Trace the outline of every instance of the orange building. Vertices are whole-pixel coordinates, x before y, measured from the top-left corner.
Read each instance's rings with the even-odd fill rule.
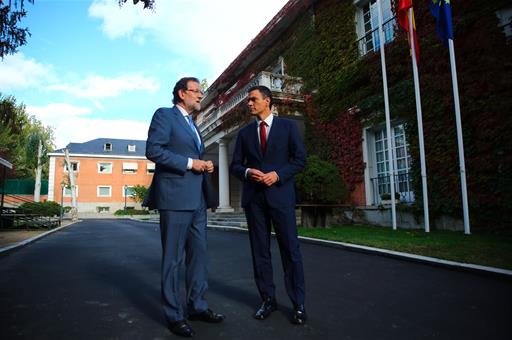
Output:
[[[117,139],[100,138],[82,143],[71,143],[66,147],[69,151],[70,159],[75,177],[75,182],[77,197],[77,206],[79,213],[106,212],[114,212],[119,209],[136,207],[140,209],[140,204],[133,201],[131,188],[136,185],[149,186],[155,169],[154,164],[145,157],[145,141]],[[64,148],[49,154],[49,178],[48,201],[63,202],[63,206],[71,206],[71,190],[69,186],[69,180],[68,170],[64,160]]]

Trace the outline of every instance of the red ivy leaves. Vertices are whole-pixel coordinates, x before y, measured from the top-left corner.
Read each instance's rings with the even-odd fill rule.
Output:
[[[362,126],[359,118],[357,114],[358,110],[354,107],[342,112],[333,119],[329,121],[325,121],[321,120],[313,104],[312,95],[305,95],[306,108],[315,136],[320,136],[328,142],[329,148],[329,160],[336,164],[350,192],[355,190],[357,184],[361,183],[364,179],[364,165],[362,151]]]

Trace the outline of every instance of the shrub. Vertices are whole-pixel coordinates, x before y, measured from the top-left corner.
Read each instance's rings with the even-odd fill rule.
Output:
[[[347,198],[348,192],[345,184],[337,168],[334,164],[323,160],[315,155],[308,156],[308,161],[304,171],[296,176],[297,187],[301,203],[330,204],[342,203]]]
[[[134,215],[145,215],[149,214],[149,211],[147,210],[129,209],[119,209],[113,214],[117,216]]]
[[[29,214],[33,214],[45,216],[56,216],[60,215],[60,210],[61,206],[57,203],[52,201],[46,201],[42,202],[31,202],[23,203],[20,208],[24,213]]]

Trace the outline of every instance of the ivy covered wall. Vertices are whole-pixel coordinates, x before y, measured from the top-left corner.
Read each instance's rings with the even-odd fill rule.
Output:
[[[303,77],[308,101],[306,132],[308,151],[336,163],[351,193],[362,192],[364,168],[361,149],[362,127],[384,122],[384,109],[380,55],[374,52],[360,58],[356,45],[355,16],[356,8],[351,0],[322,0],[301,16],[280,43],[288,75]],[[464,139],[470,215],[474,227],[510,226],[512,205],[512,144],[508,136],[512,127],[511,111],[512,107],[512,47],[502,32],[495,11],[504,6],[510,6],[507,0],[490,1],[466,0],[452,2],[456,53]],[[461,196],[455,120],[448,49],[443,46],[435,33],[435,21],[428,9],[429,1],[415,1],[414,6],[418,37],[421,50],[419,69],[429,192],[430,211],[433,216],[443,214],[461,215]],[[386,55],[391,117],[405,122],[412,160],[412,172],[416,203],[421,209],[421,180],[419,176],[419,159],[417,125],[411,62],[405,34],[397,29],[395,39],[386,46]],[[357,196],[352,195],[352,202],[357,204]]]

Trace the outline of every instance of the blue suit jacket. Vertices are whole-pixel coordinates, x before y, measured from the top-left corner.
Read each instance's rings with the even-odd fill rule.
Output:
[[[257,134],[257,122],[254,121],[241,129],[238,135],[231,165],[231,172],[243,182],[243,187],[241,204],[243,208],[249,203],[256,192],[264,192],[268,204],[272,207],[295,207],[296,201],[294,175],[303,169],[306,163],[306,153],[296,123],[288,119],[274,117],[268,138],[266,152],[262,154]],[[244,178],[247,167],[257,169],[265,173],[275,171],[279,177],[279,181],[270,187]]]
[[[187,170],[188,158],[200,159],[204,150],[204,145],[202,141],[199,150],[196,143],[197,139],[190,127],[178,108],[175,106],[171,108],[159,108],[154,114],[150,125],[146,147],[146,157],[156,163],[155,172],[149,194],[148,206],[152,209],[177,210],[196,210],[200,205],[203,193],[202,185],[204,176]]]

